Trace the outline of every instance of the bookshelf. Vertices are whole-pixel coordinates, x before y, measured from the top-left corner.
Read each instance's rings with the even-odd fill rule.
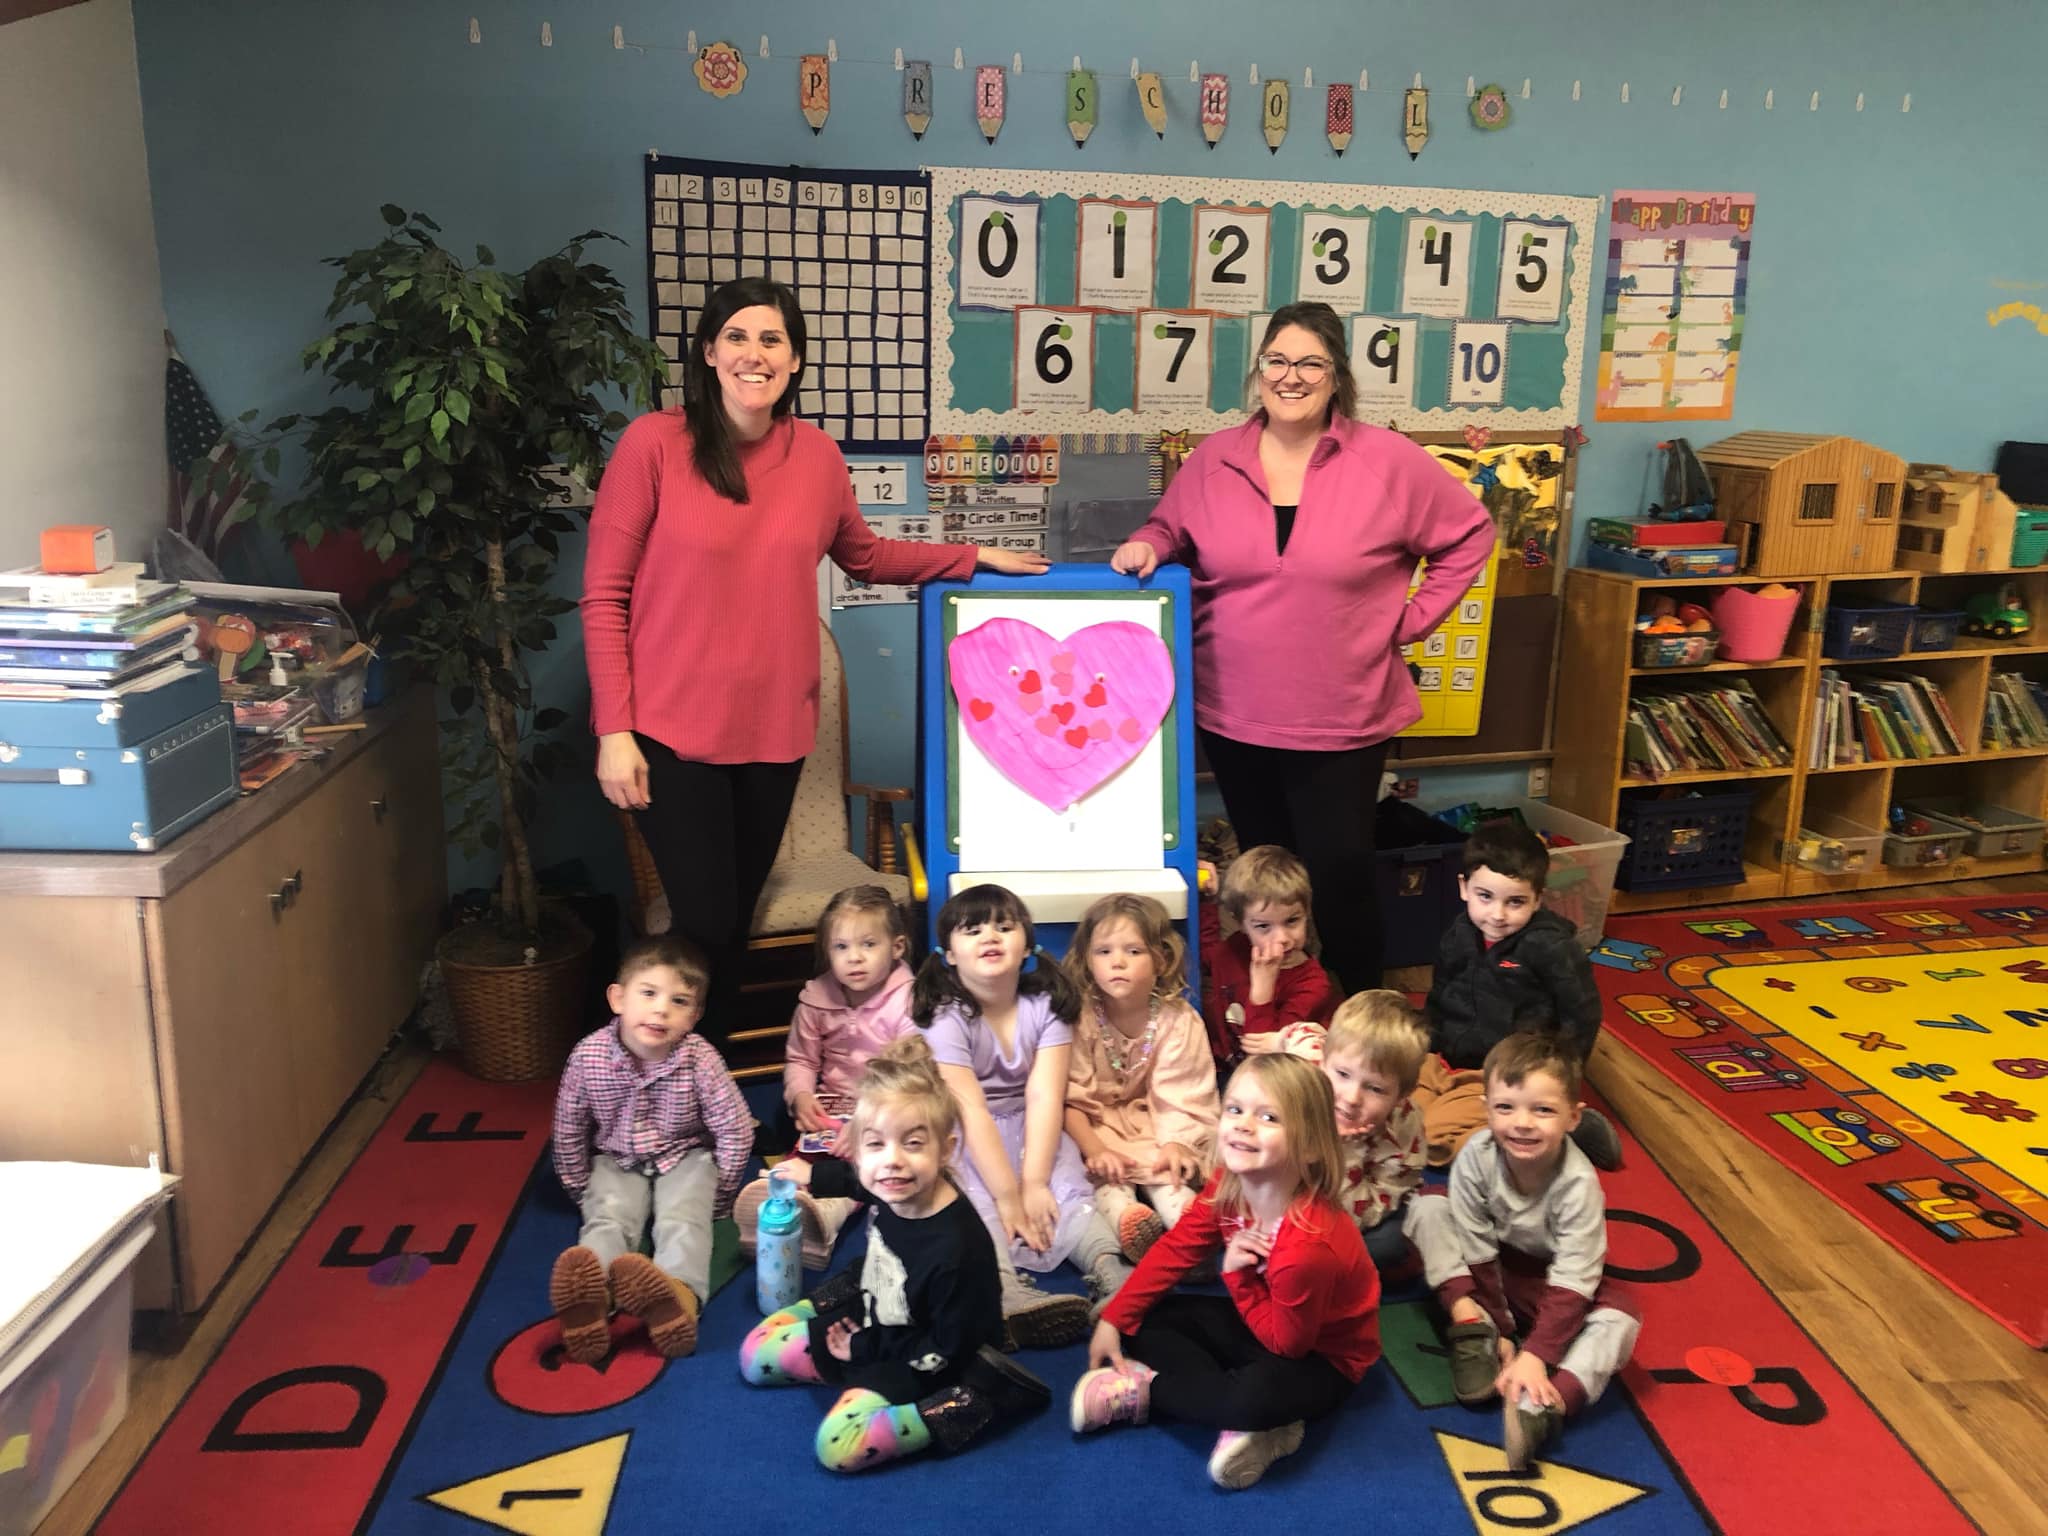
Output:
[[[2040,853],[2004,858],[1962,857],[1944,865],[1900,869],[1880,864],[1856,875],[1829,875],[1805,869],[1792,858],[1793,840],[1809,817],[1832,817],[1880,830],[1894,801],[1949,796],[1984,801],[2032,815],[2048,814],[2048,747],[1984,749],[1980,733],[1993,673],[2011,672],[2048,684],[2048,569],[1946,574],[1900,571],[1807,578],[1642,579],[1575,567],[1566,576],[1551,801],[1565,810],[1615,827],[1622,793],[1648,784],[1626,775],[1625,748],[1629,702],[1641,691],[1745,681],[1793,752],[1791,767],[1665,775],[1656,785],[1748,787],[1756,792],[1744,846],[1744,877],[1740,883],[1650,892],[1617,891],[1613,911],[1626,912],[1864,890],[2041,871],[2048,865]],[[1646,594],[1727,585],[1764,586],[1774,579],[1805,589],[1783,658],[1763,663],[1718,662],[1697,668],[1634,667],[1633,622]],[[1961,755],[1811,768],[1815,708],[1823,668],[1858,682],[1863,672],[1926,677],[1938,688],[1965,739]],[[1970,594],[1994,589],[2008,582],[2035,619],[2031,633],[2008,642],[1960,636],[1947,648],[1880,659],[1840,661],[1823,656],[1825,613],[1831,603],[1855,606],[1886,602],[1959,610]]]

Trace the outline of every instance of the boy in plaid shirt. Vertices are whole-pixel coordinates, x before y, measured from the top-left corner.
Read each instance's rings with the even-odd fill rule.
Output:
[[[594,1363],[609,1351],[612,1307],[640,1317],[656,1352],[670,1358],[694,1351],[698,1313],[708,1290],[712,1221],[731,1211],[752,1146],[752,1117],[716,1050],[696,1033],[710,973],[702,952],[686,939],[669,935],[644,940],[628,949],[607,998],[617,1017],[576,1045],[563,1072],[554,1118],[553,1153],[557,1175],[582,1208],[580,1241],[557,1257],[551,1278],[550,1303],[562,1327],[565,1352],[572,1361]],[[651,1221],[655,1248],[652,1262],[637,1251]]]

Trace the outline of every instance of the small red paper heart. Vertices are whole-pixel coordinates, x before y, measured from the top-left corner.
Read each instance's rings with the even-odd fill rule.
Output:
[[[1084,728],[1076,727],[1064,732],[1064,739],[1069,745],[1077,748],[1086,744],[1089,739],[1089,732]]]
[[[1043,706],[1043,696],[1038,693],[1020,694],[1019,707],[1027,716],[1036,714]]]
[[[1018,686],[1020,693],[1036,693],[1042,688],[1042,681],[1036,669],[1025,672]]]
[[[984,721],[990,718],[994,707],[991,702],[977,698],[970,701],[969,708],[971,715],[978,721]]]
[[[1478,452],[1486,448],[1490,441],[1490,428],[1477,425],[1469,425],[1464,428],[1463,434],[1469,448],[1474,452]]]
[[[1039,732],[1051,737],[1059,730],[1059,723],[1048,714],[1037,717],[1034,723]]]
[[[1072,673],[1060,671],[1053,674],[1051,680],[1054,687],[1063,695],[1071,695],[1074,685],[1074,679]]]
[[[1053,669],[1057,672],[1071,672],[1076,660],[1075,653],[1071,651],[1055,653],[1050,659]]]
[[[1126,742],[1137,742],[1143,733],[1143,729],[1137,720],[1131,717],[1126,717],[1117,728],[1117,734]]]
[[[1106,702],[1106,691],[1102,682],[1098,679],[1084,697],[1082,702],[1087,706],[1093,708],[1101,708]]]
[[[1076,707],[1071,701],[1051,706],[1050,712],[1062,725],[1071,722]]]
[[[1107,722],[1096,718],[1088,727],[1089,733],[1095,740],[1106,740],[1110,735],[1110,728]]]

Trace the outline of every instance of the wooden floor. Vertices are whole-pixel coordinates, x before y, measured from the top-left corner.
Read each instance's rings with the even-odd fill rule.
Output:
[[[2048,1354],[2037,1352],[1930,1278],[1863,1225],[1627,1050],[1603,1038],[1588,1074],[1633,1132],[1973,1519],[1992,1536],[2048,1530]],[[206,1312],[168,1352],[137,1351],[132,1364],[130,1412],[116,1433],[35,1535],[83,1536],[341,1176],[425,1063],[420,1049],[404,1047],[392,1052],[295,1181]],[[2044,888],[2038,875],[1884,893],[1939,902]],[[1390,973],[1389,985],[1426,989],[1428,971]]]

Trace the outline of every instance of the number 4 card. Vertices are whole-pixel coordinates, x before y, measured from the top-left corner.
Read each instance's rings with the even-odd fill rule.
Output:
[[[1213,317],[1165,310],[1147,310],[1138,316],[1138,355],[1135,405],[1142,409],[1209,409],[1213,326]]]
[[[1498,318],[1553,325],[1560,319],[1566,290],[1565,262],[1569,233],[1568,225],[1521,220],[1503,221],[1503,242],[1496,311]]]
[[[1089,409],[1092,405],[1093,313],[1086,311],[1020,307],[1016,312],[1015,406],[1019,409]]]
[[[1447,220],[1425,215],[1412,215],[1405,221],[1401,309],[1408,313],[1455,318],[1467,315],[1471,240],[1474,226],[1470,222]]]

